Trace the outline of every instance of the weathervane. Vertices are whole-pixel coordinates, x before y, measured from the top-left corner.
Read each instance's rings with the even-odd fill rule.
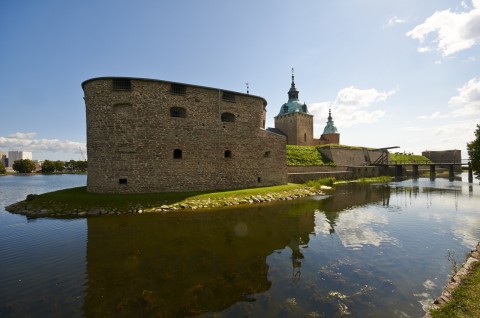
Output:
[[[244,83],[246,84],[247,92],[248,95],[249,93],[249,83],[248,82]]]
[[[292,66],[292,84],[294,81],[294,69]]]

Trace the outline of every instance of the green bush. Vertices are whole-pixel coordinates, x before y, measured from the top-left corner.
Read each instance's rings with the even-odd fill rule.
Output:
[[[1,161],[0,163],[0,174],[6,174],[6,169],[3,163]]]
[[[335,178],[331,177],[327,178],[322,178],[320,179],[307,181],[305,184],[306,186],[311,187],[316,189],[320,189],[322,185],[323,186],[333,186],[336,180]]]

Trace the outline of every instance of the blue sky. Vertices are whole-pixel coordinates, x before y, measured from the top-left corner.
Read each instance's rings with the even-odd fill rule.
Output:
[[[373,147],[400,146],[400,151],[419,153],[424,150],[460,149],[466,159],[466,143],[474,139],[476,124],[480,123],[480,0],[467,1],[439,0],[309,0],[301,1],[273,0],[253,1],[249,0],[157,1],[90,0],[76,1],[52,0],[0,1],[0,151],[17,150],[32,151],[34,159],[81,160],[79,148],[85,149],[86,138],[85,113],[81,83],[90,78],[104,76],[124,76],[161,79],[244,92],[248,81],[251,94],[262,96],[267,100],[267,126],[273,127],[273,120],[286,100],[293,66],[300,100],[306,102],[314,118],[315,137],[323,132],[330,107],[343,144]]]

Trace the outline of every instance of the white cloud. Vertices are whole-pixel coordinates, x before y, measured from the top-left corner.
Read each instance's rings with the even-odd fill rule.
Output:
[[[457,52],[470,48],[480,42],[480,0],[472,0],[473,8],[469,11],[456,13],[449,10],[437,11],[431,16],[426,19],[425,21],[406,33],[407,36],[418,40],[422,46],[418,50],[421,52],[426,52],[433,48],[435,48],[441,52],[443,56],[448,56]],[[461,4],[465,10],[466,3]],[[432,33],[437,35],[430,37]],[[424,45],[426,41],[428,44]]]
[[[450,116],[446,114],[441,114],[441,113],[437,111],[430,115],[425,115],[417,116],[416,119],[427,120],[435,119],[446,118]]]
[[[37,133],[33,132],[19,132],[12,134],[5,137],[0,136],[0,148],[7,150],[5,151],[12,150],[37,151],[59,152],[57,151],[70,152],[79,152],[79,148],[85,149],[85,144],[68,140],[48,139],[35,139]]]
[[[397,89],[386,92],[382,92],[375,89],[360,89],[350,86],[339,91],[334,102],[324,102],[312,103],[309,107],[309,111],[317,118],[324,118],[326,123],[330,106],[332,110],[332,116],[337,127],[347,127],[359,124],[371,123],[376,122],[385,115],[386,111],[378,109],[374,110],[369,109],[373,104],[384,101],[391,96],[396,93]],[[317,119],[315,126],[316,135],[320,135],[323,131],[325,124]]]
[[[399,24],[404,24],[409,22],[409,19],[407,18],[400,18],[396,16],[390,18],[388,22],[388,26],[391,26]]]
[[[453,115],[458,116],[466,116],[480,113],[480,79],[473,78],[467,82],[464,86],[458,89],[458,95],[451,98],[449,104],[457,107],[460,106],[460,107],[453,111]]]

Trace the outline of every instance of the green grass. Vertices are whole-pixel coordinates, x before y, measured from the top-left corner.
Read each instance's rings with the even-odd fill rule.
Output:
[[[367,183],[371,182],[376,183],[378,182],[383,183],[387,183],[391,181],[392,181],[393,178],[388,176],[378,176],[378,177],[360,178],[358,181],[358,182]]]
[[[317,146],[315,147],[319,148],[337,148],[354,149],[361,149],[372,150],[375,148],[371,148],[359,146],[352,146],[336,144],[326,144]]]
[[[321,179],[313,180],[309,181],[304,184],[308,187],[309,187],[317,189],[321,189],[322,186],[327,186],[331,187],[335,184],[336,180],[335,178],[319,178]]]
[[[20,203],[30,210],[38,208],[47,208],[55,211],[84,210],[99,208],[110,210],[126,211],[140,206],[142,209],[158,207],[177,203],[182,204],[188,204],[189,202],[209,199],[212,200],[228,201],[237,198],[243,198],[251,196],[289,192],[304,188],[304,185],[298,184],[288,184],[286,185],[225,191],[181,192],[155,193],[141,194],[97,194],[87,192],[86,187],[78,187],[51,192],[35,196],[32,200],[26,200]]]
[[[390,162],[407,163],[415,163],[424,164],[433,163],[431,160],[424,156],[420,155],[407,154],[395,153],[390,153]]]
[[[325,158],[323,158],[321,154],[315,146],[307,146],[287,145],[286,151],[287,153],[287,165],[292,166],[316,166],[331,165],[334,164],[330,162]]]
[[[432,318],[461,318],[480,317],[480,303],[478,300],[478,295],[480,295],[480,264],[478,262],[473,265],[473,269],[467,277],[462,280],[462,284],[454,290],[452,294],[453,298],[447,303],[443,305],[438,309],[430,311]]]

